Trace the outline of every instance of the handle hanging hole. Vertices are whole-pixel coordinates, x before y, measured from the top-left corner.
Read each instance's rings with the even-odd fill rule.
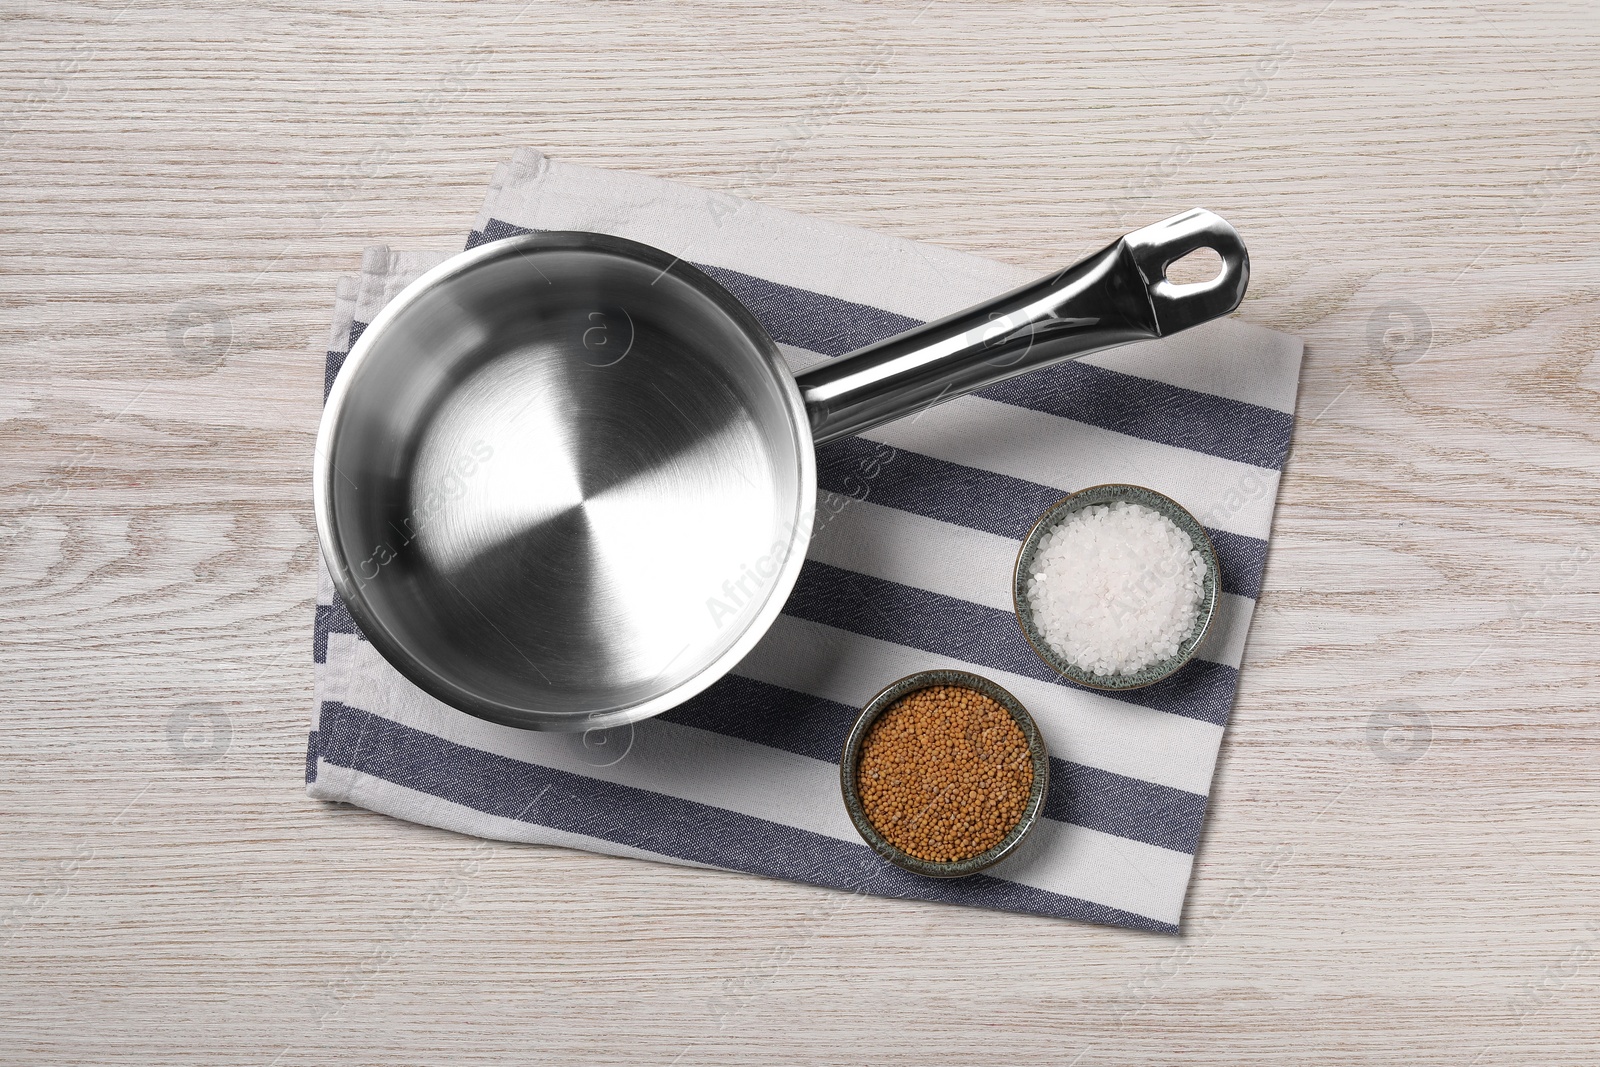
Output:
[[[1219,278],[1223,272],[1224,266],[1221,256],[1213,249],[1208,247],[1199,247],[1167,265],[1164,271],[1164,278],[1174,285],[1188,285],[1209,283]]]

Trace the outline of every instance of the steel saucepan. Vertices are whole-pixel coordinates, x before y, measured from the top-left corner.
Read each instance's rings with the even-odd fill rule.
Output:
[[[316,516],[323,555],[341,597],[370,643],[410,680],[445,703],[490,721],[539,730],[588,730],[636,721],[670,709],[713,684],[751,650],[776,618],[799,574],[811,530],[816,492],[814,447],[1045,365],[1132,341],[1168,335],[1233,311],[1247,288],[1248,255],[1233,228],[1211,212],[1196,209],[1136,231],[1073,266],[977,307],[791,375],[777,346],[748,311],[704,272],[654,247],[591,232],[544,232],[491,243],[452,258],[403,290],[361,334],[330,393],[321,425],[314,471]],[[1201,247],[1221,255],[1222,272],[1208,283],[1176,284],[1165,277],[1170,264]]]

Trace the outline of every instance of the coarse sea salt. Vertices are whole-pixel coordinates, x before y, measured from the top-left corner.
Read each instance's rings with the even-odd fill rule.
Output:
[[[1057,656],[1090,672],[1108,676],[1131,675],[1174,655],[1193,629],[1204,595],[1205,562],[1188,534],[1163,514],[1141,504],[1117,502],[1087,507],[1067,517],[1039,541],[1026,591],[1035,629]]]

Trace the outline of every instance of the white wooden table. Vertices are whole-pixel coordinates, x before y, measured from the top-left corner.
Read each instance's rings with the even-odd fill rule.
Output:
[[[0,688],[7,726],[0,744],[0,1061],[32,1064],[807,1063],[1591,1065],[1600,1061],[1600,360],[1600,20],[1593,5],[1159,4],[562,4],[391,0],[365,4],[8,1],[0,23],[0,357]],[[733,191],[807,212],[1044,268],[1068,262],[1130,226],[1200,203],[1245,231],[1255,270],[1243,317],[1307,339],[1299,423],[1277,513],[1275,541],[1181,940],[952,907],[864,899],[765,880],[470,840],[308,800],[302,794],[315,559],[309,471],[332,286],[368,245],[457,247],[493,164],[519,146]]]

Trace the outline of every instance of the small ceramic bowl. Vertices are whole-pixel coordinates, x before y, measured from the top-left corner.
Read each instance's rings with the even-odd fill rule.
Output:
[[[1106,484],[1083,489],[1056,502],[1038,520],[1022,543],[1014,569],[1013,588],[1015,611],[1024,636],[1041,660],[1068,680],[1091,688],[1113,691],[1133,690],[1159,682],[1176,672],[1193,657],[1209,631],[1216,612],[1221,583],[1220,566],[1214,549],[1202,525],[1171,498],[1146,488],[1127,484]],[[1046,643],[1034,625],[1027,589],[1036,551],[1043,537],[1074,513],[1091,506],[1111,504],[1118,502],[1140,504],[1160,513],[1189,535],[1204,562],[1203,595],[1194,626],[1175,654],[1134,673],[1125,675],[1104,675],[1086,669],[1062,658]]]
[[[993,865],[1013,852],[1036,822],[1048,790],[1049,758],[1045,743],[1026,708],[1006,690],[977,675],[959,670],[926,670],[898,680],[877,694],[864,708],[847,737],[842,754],[840,778],[845,807],[856,828],[868,845],[883,858],[909,871],[929,877],[954,878],[973,874]],[[862,745],[872,724],[900,699],[916,691],[933,686],[958,686],[972,689],[997,702],[1009,712],[1023,732],[1033,764],[1033,782],[1023,813],[1016,826],[999,843],[982,853],[961,861],[942,863],[923,860],[906,853],[882,837],[866,816],[857,788],[857,775]]]

